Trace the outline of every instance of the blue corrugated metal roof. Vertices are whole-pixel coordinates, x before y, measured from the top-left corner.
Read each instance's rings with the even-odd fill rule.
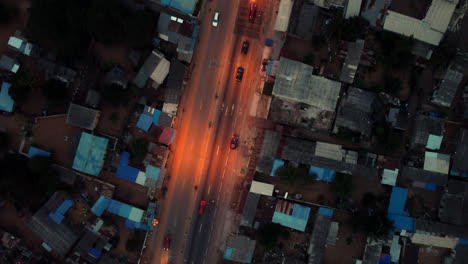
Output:
[[[336,175],[336,171],[328,169],[312,166],[310,166],[309,171],[309,175],[313,175],[314,174],[316,175],[316,179],[319,180],[327,182],[332,182]]]
[[[408,189],[404,188],[397,187],[393,187],[389,205],[388,208],[388,213],[391,214],[406,216],[408,215],[408,213],[404,211],[405,204],[407,199]]]
[[[380,261],[379,259],[379,264],[391,264],[391,256],[389,255],[385,255],[381,256]]]
[[[146,168],[146,177],[151,179],[158,180],[160,173],[160,168],[155,167],[150,165],[149,164]]]
[[[64,216],[56,212],[54,213],[50,212],[52,213],[49,213],[48,215],[56,224],[60,224],[64,218]]]
[[[458,245],[468,245],[468,239],[464,239],[460,238],[458,242]]]
[[[11,86],[11,84],[6,82],[3,82],[1,87],[0,94],[0,110],[7,112],[11,112],[13,111],[14,101],[9,94],[9,90]]]
[[[102,252],[94,248],[91,248],[88,252],[88,254],[97,259],[99,259],[101,257],[102,253]]]
[[[56,212],[61,214],[64,215],[69,209],[73,205],[73,201],[71,200],[65,200],[59,207]]]
[[[414,218],[406,216],[404,216],[393,214],[389,214],[388,213],[387,218],[393,221],[394,228],[402,230],[413,231],[414,231]]]
[[[91,211],[93,213],[97,216],[100,217],[104,211],[108,208],[111,201],[112,200],[108,198],[102,195],[101,195],[94,205],[92,206]]]
[[[285,162],[283,160],[279,159],[275,159],[273,163],[273,166],[271,171],[270,176],[276,176],[275,174],[278,169],[282,167],[283,167]]]
[[[116,176],[123,179],[133,182],[135,182],[137,178],[139,171],[138,169],[130,166],[128,166],[130,154],[128,152],[124,151],[121,155],[119,165],[116,172]]]
[[[301,231],[305,230],[310,212],[310,208],[308,207],[297,204],[294,204],[293,209],[293,211],[291,215],[286,214],[276,211],[274,213],[272,221],[273,223],[277,223],[282,225],[288,227]]]
[[[127,228],[134,229],[140,229],[145,230],[145,231],[149,229],[149,226],[129,219],[126,219],[125,221],[125,225]],[[148,223],[151,223],[152,219],[151,221],[148,221]]]
[[[450,169],[450,175],[454,176],[467,177],[468,177],[468,172],[461,171],[452,169],[451,171]]]
[[[160,117],[161,111],[157,109],[156,109],[155,110],[153,114],[153,124],[158,125],[159,115]]]
[[[432,191],[436,191],[436,187],[437,189],[436,185],[432,184],[430,184],[426,183],[424,189]]]
[[[153,119],[152,117],[148,115],[143,113],[144,114],[141,114],[136,126],[146,132],[148,132],[148,131],[151,126]]]
[[[225,259],[230,260],[232,259],[232,253],[233,249],[232,248],[227,246],[225,250],[224,257]]]
[[[333,209],[328,208],[320,207],[318,213],[319,215],[332,217],[333,215]]]
[[[80,140],[73,164],[73,168],[82,172],[96,176],[98,176],[101,169],[108,142],[108,139],[99,137],[83,132],[82,132]]]
[[[43,156],[50,157],[51,153],[34,147],[30,147],[27,157],[30,158],[34,157],[35,156]]]

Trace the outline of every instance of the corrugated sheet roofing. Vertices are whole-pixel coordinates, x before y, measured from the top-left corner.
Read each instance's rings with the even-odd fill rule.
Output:
[[[324,168],[322,168],[314,166],[310,166],[308,174],[311,175],[315,174],[316,175],[316,179],[319,180],[328,182],[332,182],[336,175],[336,171]]]
[[[425,154],[424,166],[424,170],[441,173],[448,174],[449,170],[450,161],[450,157],[449,155],[433,152],[426,151]]]
[[[14,101],[9,94],[9,90],[11,86],[11,84],[6,82],[3,82],[1,87],[0,96],[0,110],[8,112],[12,112],[13,111]]]
[[[0,59],[0,68],[3,69],[10,71],[14,73],[15,73],[19,70],[20,66],[15,60],[5,55],[3,55]]]
[[[51,153],[38,148],[32,147],[30,147],[27,157],[30,158],[34,157],[35,156],[44,156],[48,157],[52,154]]]
[[[89,174],[96,176],[98,176],[102,167],[104,157],[108,143],[108,139],[99,137],[83,132],[82,132],[79,143],[78,148],[74,160],[73,165],[73,169]]]
[[[91,212],[93,213],[97,216],[100,217],[102,214],[109,206],[111,199],[102,195],[101,195],[93,206],[92,205]]]
[[[252,181],[251,187],[250,188],[250,192],[261,194],[261,195],[272,196],[274,188],[274,185],[256,181]]]
[[[292,0],[281,0],[280,2],[279,9],[278,9],[275,23],[274,28],[275,31],[284,32],[286,32],[288,28],[289,22],[294,1]]]
[[[297,204],[294,204],[291,215],[276,211],[274,213],[272,220],[273,223],[277,223],[287,227],[292,228],[296,230],[304,232],[306,227],[311,209],[308,207]]]
[[[161,0],[161,3],[164,5],[169,6],[173,8],[183,12],[187,14],[192,15],[193,11],[194,11],[195,5],[197,1],[195,0]]]
[[[362,0],[348,0],[346,7],[345,14],[345,19],[347,19],[354,16],[359,16],[362,2]]]
[[[408,217],[408,213],[404,210],[408,193],[408,189],[404,188],[397,187],[393,186],[392,191],[388,208],[388,213],[387,217],[394,222],[394,227],[400,229],[410,231],[414,231],[414,218]]]
[[[443,137],[441,136],[429,134],[426,147],[427,149],[436,150],[440,149],[440,148],[442,141]]]
[[[141,114],[137,122],[136,126],[146,132],[149,130],[153,122],[153,117],[144,113],[142,114]]]

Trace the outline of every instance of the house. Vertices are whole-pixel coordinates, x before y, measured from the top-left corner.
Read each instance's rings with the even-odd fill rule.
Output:
[[[265,134],[263,141],[262,148],[259,155],[256,167],[256,171],[261,172],[267,174],[271,172],[272,170],[277,151],[280,143],[281,135],[279,132],[267,130],[266,129]]]
[[[247,196],[242,215],[240,222],[240,226],[249,227],[251,228],[253,226],[259,201],[261,195],[256,193],[250,192],[249,192]]]
[[[97,125],[98,121],[99,121],[100,111],[89,108],[75,104],[71,103],[69,107],[66,122],[81,128],[89,130],[94,130]]]
[[[358,132],[367,137],[371,136],[373,123],[372,118],[374,107],[374,103],[376,99],[376,95],[377,94],[356,88],[350,87],[344,96],[338,108],[335,124],[334,132],[338,133],[339,128],[345,128],[353,131]]]
[[[344,16],[345,19],[348,19],[355,16],[359,16],[360,14],[361,7],[362,3],[362,0],[348,0],[345,7]]]
[[[44,79],[46,80],[53,79],[57,79],[67,84],[68,84],[72,83],[77,75],[77,72],[71,69],[61,65],[59,65],[49,60],[41,58],[39,58],[37,62],[36,67],[37,71],[43,73],[44,75]]]
[[[460,239],[464,239],[468,238],[468,229],[464,226],[453,225],[422,219],[415,219],[415,229],[414,233],[410,237],[412,243],[442,248],[455,249]]]
[[[272,220],[273,223],[276,223],[286,227],[294,229],[299,231],[304,232],[307,225],[308,220],[311,208],[298,204],[294,203],[284,200],[278,200],[275,209]]]
[[[294,1],[294,2],[289,21],[289,25],[288,34],[297,38],[305,40],[311,40],[314,34],[314,31],[318,25],[318,19],[320,8],[314,4],[304,1]]]
[[[466,161],[466,157],[468,157],[468,129],[461,128],[459,131],[459,135],[458,137],[455,151],[452,157],[452,166],[450,171],[450,175],[457,176],[468,177],[468,164]]]
[[[313,1],[308,1],[313,3],[317,6],[328,9],[332,7],[339,8],[343,8],[346,4],[347,1],[345,0],[311,0]]]
[[[43,242],[41,246],[49,252],[53,252],[63,259],[78,239],[80,234],[64,219],[58,222],[61,217],[54,219],[50,215],[57,211],[65,201],[65,198],[60,194],[56,192],[52,196],[32,217],[27,224],[33,233],[35,233]]]
[[[112,247],[110,243],[108,243],[108,238],[104,238],[90,230],[86,230],[84,234],[80,239],[76,245],[71,251],[67,260],[74,261],[71,263],[96,263],[101,257],[104,251],[108,251]]]
[[[433,152],[426,151],[425,154],[424,166],[424,170],[444,174],[448,174],[449,172],[450,160],[450,156],[449,155]]]
[[[32,44],[27,42],[27,40],[21,37],[17,36],[11,36],[8,41],[8,47],[21,53],[27,56],[29,56],[33,53],[33,49],[36,47]]]
[[[3,82],[1,86],[0,95],[0,110],[6,112],[10,113],[13,112],[14,105],[14,101],[9,94],[9,90],[11,86],[11,84],[6,82]]]
[[[323,256],[327,242],[331,242],[334,244],[336,240],[336,234],[334,241],[327,241],[329,236],[330,231],[332,231],[331,226],[331,219],[333,215],[333,209],[325,208],[320,206],[316,219],[314,223],[314,227],[310,239],[308,250],[309,257],[308,262],[310,264],[319,264],[323,262]]]
[[[153,50],[137,74],[133,82],[137,87],[142,88],[144,87],[146,83],[149,78],[154,81],[153,87],[157,88],[157,87],[163,83],[169,72],[170,62],[166,59],[165,59],[163,54],[157,51]]]
[[[358,67],[360,63],[360,61],[364,47],[365,40],[358,39],[354,42],[346,42],[346,52],[347,54],[344,62],[342,68],[339,80],[345,83],[352,84]]]
[[[397,158],[380,155],[379,155],[377,159],[376,166],[378,169],[382,169],[382,175],[381,184],[385,184],[387,185],[394,186],[396,185],[396,181],[399,173],[401,160]]]
[[[199,26],[196,21],[192,20],[185,20],[181,18],[161,12],[159,16],[158,25],[158,36],[160,39],[176,45],[177,59],[185,62],[190,63],[192,59],[193,54],[199,29]]]
[[[274,28],[275,31],[282,32],[287,32],[288,27],[294,0],[280,0],[280,4],[277,13]]]
[[[385,19],[385,16],[389,7],[391,3],[391,0],[376,0],[372,1],[366,1],[363,6],[362,9],[361,16],[367,20],[369,21],[370,25],[371,26],[375,28],[381,28]]]
[[[405,106],[402,106],[398,107],[390,107],[385,117],[385,120],[390,123],[394,129],[402,130],[406,130],[407,129],[409,120],[408,119],[409,114],[408,110]]]
[[[103,165],[105,154],[109,139],[105,138],[99,137],[89,134],[85,132],[81,132],[80,138],[76,153],[74,159],[72,168],[79,171],[96,176],[98,176],[100,172]]]
[[[253,193],[268,196],[272,196],[273,194],[274,189],[274,185],[261,182],[257,181],[252,181],[250,189],[250,192]]]
[[[224,259],[235,262],[244,263],[251,263],[256,244],[256,240],[252,240],[245,236],[239,235],[232,235],[227,238],[226,247],[224,253]]]
[[[422,188],[428,190],[435,191],[437,187],[445,187],[448,179],[448,175],[443,173],[435,172],[413,167],[407,166],[403,166],[401,172],[401,177],[411,180],[413,188],[414,187]]]
[[[269,119],[277,122],[314,129],[326,130],[330,129],[335,114],[335,110],[341,88],[341,83],[318,76],[312,74],[313,67],[302,63],[281,57],[277,74],[272,93],[274,97],[270,106],[270,110]]]
[[[388,207],[387,217],[394,222],[394,229],[410,231],[414,231],[414,218],[410,217],[408,213],[404,210],[408,193],[408,189],[394,186],[392,189],[392,191]]]
[[[192,15],[194,11],[197,1],[195,0],[160,0],[157,2],[159,2],[163,5],[180,11],[189,15]]]
[[[443,78],[438,86],[434,91],[433,95],[431,98],[431,102],[437,105],[445,107],[451,107],[452,103],[463,77],[465,69],[462,65],[455,62],[452,62],[449,66],[445,72]]]
[[[169,71],[167,84],[165,92],[165,99],[164,104],[171,104],[176,106],[179,104],[182,88],[183,88],[186,69],[186,66],[177,60],[172,58]],[[164,111],[164,106],[163,109]]]
[[[147,187],[151,189],[155,189],[161,170],[160,168],[155,167],[151,165],[147,165],[145,172],[137,168],[133,167],[129,165],[130,157],[130,153],[125,151],[121,153],[119,165],[116,172],[115,176],[140,185]]]
[[[20,66],[20,65],[16,60],[9,57],[10,56],[3,55],[2,56],[0,59],[0,69],[6,70],[11,72],[15,73],[19,70]]]
[[[468,225],[468,184],[467,182],[451,179],[448,183],[442,195],[439,211],[439,215],[440,221],[451,224],[458,225]]]
[[[438,118],[426,115],[418,114],[416,117],[413,135],[412,137],[411,146],[412,149],[423,153],[426,148],[430,135],[440,136],[443,137],[445,122],[445,120]]]
[[[364,254],[362,262],[364,264],[375,264],[380,263],[380,259],[382,251],[383,246],[381,242],[371,241],[368,239],[365,247]]]
[[[383,29],[389,31],[409,37],[411,36],[417,40],[427,43],[434,46],[438,46],[444,35],[447,29],[453,13],[458,3],[458,0],[433,0],[424,18],[421,20],[411,17],[389,10],[385,18]]]

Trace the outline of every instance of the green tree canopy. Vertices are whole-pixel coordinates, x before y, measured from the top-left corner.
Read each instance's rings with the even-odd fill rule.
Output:
[[[341,200],[346,200],[350,198],[354,187],[352,181],[352,179],[350,175],[346,175],[341,173],[337,173],[334,179],[329,186],[330,191]]]
[[[9,145],[10,140],[9,136],[6,132],[2,131],[0,131],[0,152],[7,150]]]
[[[133,156],[137,158],[143,158],[146,154],[148,150],[148,144],[149,144],[147,140],[143,138],[140,138],[133,141],[130,146],[130,152],[132,155]]]
[[[8,4],[2,3],[0,3],[0,23],[5,24],[3,23],[8,23],[11,19],[17,15],[18,11],[17,7]]]
[[[47,81],[46,81],[41,90],[42,94],[47,97],[48,100],[54,103],[58,103],[68,101],[68,89],[67,84],[57,79],[51,79]]]
[[[290,184],[300,183],[306,185],[311,184],[314,182],[316,177],[313,175],[308,175],[308,173],[307,168],[303,167],[299,167],[297,168],[284,166],[280,168],[275,171],[275,175],[283,182]]]
[[[116,84],[109,84],[111,85],[107,85],[102,88],[102,100],[114,106],[125,105],[123,106],[128,105],[128,104],[131,99],[131,93],[129,89],[125,89],[121,86]]]
[[[269,223],[264,225],[260,228],[260,229],[258,233],[259,237],[259,243],[268,249],[274,249],[276,245],[278,237],[282,237],[284,239],[289,239],[290,235],[288,230],[282,226],[278,224],[274,223]]]
[[[378,54],[377,59],[383,63],[383,64],[392,69],[407,69],[411,64],[411,59],[414,57],[411,53],[414,43],[414,39],[386,31],[382,31],[377,33],[377,39],[379,40],[382,51]]]
[[[354,232],[362,232],[367,236],[374,240],[386,239],[390,233],[393,227],[393,222],[387,218],[386,212],[380,211],[370,215],[367,211],[363,211],[351,216],[350,223],[352,227]]]
[[[9,94],[14,100],[18,102],[22,102],[26,101],[31,91],[39,85],[39,77],[33,73],[29,73],[21,71],[16,74],[12,76],[11,83],[12,85],[9,90]]]
[[[339,40],[354,41],[359,38],[363,38],[368,28],[369,22],[361,16],[356,16],[346,19],[345,20],[341,12],[338,12],[337,16],[332,20],[329,23],[326,28],[327,33],[334,39]]]

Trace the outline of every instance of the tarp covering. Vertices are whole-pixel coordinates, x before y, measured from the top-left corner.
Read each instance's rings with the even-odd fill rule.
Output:
[[[408,217],[408,213],[404,211],[406,201],[408,192],[408,189],[404,188],[397,187],[393,187],[391,196],[388,208],[388,213],[387,217],[394,222],[394,227],[398,229],[410,231],[414,231],[414,218]]]
[[[316,179],[319,180],[328,182],[332,182],[335,177],[336,173],[337,172],[329,169],[328,169],[312,166],[310,166],[309,171],[309,175],[316,175]]]
[[[153,124],[158,125],[159,115],[160,117],[161,111],[157,109],[156,109],[155,110],[153,114]]]
[[[231,260],[232,254],[233,249],[229,247],[226,247],[224,255],[224,258],[228,260]]]
[[[328,208],[320,207],[318,213],[319,215],[332,217],[333,215],[333,209]]]
[[[100,217],[102,214],[108,207],[110,203],[111,199],[102,195],[101,195],[93,206],[92,205],[91,212],[93,213],[97,216]]]
[[[153,119],[152,117],[148,115],[143,113],[144,114],[141,114],[136,125],[139,128],[146,132],[149,130],[153,121]]]
[[[128,166],[130,153],[125,151],[121,154],[119,165],[116,172],[116,176],[123,179],[133,182],[135,182],[137,178],[139,171],[138,169],[130,166]]]
[[[73,169],[96,176],[98,176],[100,172],[102,165],[108,142],[108,139],[99,137],[83,132],[82,132],[77,151],[74,160],[73,165]]]
[[[3,82],[1,87],[0,96],[0,110],[8,112],[12,112],[13,111],[14,101],[9,94],[9,89],[11,86],[11,84],[6,82]]]
[[[279,159],[275,159],[273,163],[273,166],[271,171],[270,176],[276,176],[275,174],[278,169],[282,167],[283,167],[285,162],[283,160]]]
[[[34,147],[30,147],[27,157],[30,158],[34,157],[35,156],[43,156],[50,157],[51,153]]]
[[[160,173],[161,169],[150,165],[149,164],[146,168],[146,177],[154,180],[158,180]]]
[[[432,184],[430,184],[426,183],[424,189],[432,191],[436,191],[436,185]]]
[[[95,258],[95,259],[99,259],[101,257],[102,253],[102,252],[94,248],[91,248],[88,252],[88,254]]]

